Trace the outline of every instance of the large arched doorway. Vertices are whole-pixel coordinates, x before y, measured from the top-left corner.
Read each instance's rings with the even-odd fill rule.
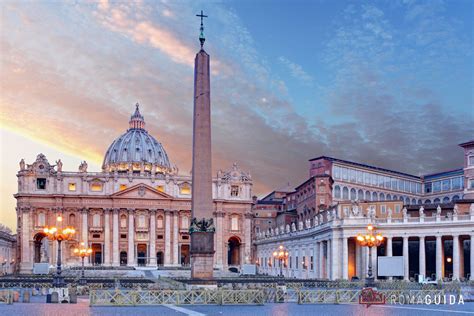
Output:
[[[95,265],[101,265],[102,263],[102,245],[99,243],[94,243],[91,245],[92,251],[92,264]]]
[[[162,251],[158,251],[160,252],[157,252],[156,256],[157,264],[158,266],[162,266],[164,262],[164,256]]]
[[[137,262],[138,266],[144,266],[146,265],[147,249],[147,245],[145,244],[138,244],[137,247]]]
[[[180,262],[182,266],[186,266],[190,264],[189,255],[189,245],[181,245],[181,254],[180,258],[181,258]]]
[[[42,233],[37,233],[34,237],[34,263],[48,262],[49,260],[49,245],[47,237],[46,239],[46,234]]]
[[[228,239],[228,265],[240,265],[240,250],[241,242],[239,238],[235,236],[232,237]]]
[[[127,265],[128,255],[127,257],[127,252],[125,251],[121,251],[120,254],[120,264],[121,266],[125,266]]]

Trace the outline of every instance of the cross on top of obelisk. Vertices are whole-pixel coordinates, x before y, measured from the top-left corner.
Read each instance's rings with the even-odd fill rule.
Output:
[[[201,45],[201,47],[202,49],[205,41],[204,33],[203,18],[208,17],[207,15],[204,15],[202,10],[201,9],[201,13],[195,16],[202,18],[201,19],[200,34],[199,38]]]

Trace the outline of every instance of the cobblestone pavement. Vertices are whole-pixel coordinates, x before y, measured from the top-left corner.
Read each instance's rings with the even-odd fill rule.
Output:
[[[389,316],[410,315],[422,316],[451,315],[474,315],[474,303],[466,303],[462,305],[388,305],[367,307],[360,305],[299,305],[294,303],[274,304],[266,304],[262,306],[188,306],[152,306],[130,307],[89,307],[88,298],[78,298],[78,304],[45,304],[45,297],[33,297],[32,303],[16,303],[12,305],[0,305],[0,316],[32,316],[41,315],[54,316],[58,315],[71,316],[94,315],[132,315],[136,316],[147,315],[164,315],[177,316],[187,315],[191,316],[216,315],[242,316],[265,315],[279,316],[294,315],[298,316],[315,315],[333,315],[342,316],[351,315],[380,316],[385,315]]]

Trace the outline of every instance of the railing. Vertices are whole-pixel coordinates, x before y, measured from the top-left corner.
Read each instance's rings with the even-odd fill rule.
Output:
[[[228,304],[245,305],[262,305],[265,301],[265,296],[263,290],[158,290],[90,290],[90,306],[130,306],[153,305],[171,304],[176,305],[224,305]]]

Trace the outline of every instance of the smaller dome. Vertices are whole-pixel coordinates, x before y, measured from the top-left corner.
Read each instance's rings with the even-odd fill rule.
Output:
[[[109,147],[105,155],[102,167],[103,171],[134,172],[168,173],[172,171],[171,165],[169,161],[168,156],[162,145],[152,136],[145,130],[145,121],[139,110],[139,105],[137,102],[135,111],[131,117],[129,123],[129,129],[114,141]]]

